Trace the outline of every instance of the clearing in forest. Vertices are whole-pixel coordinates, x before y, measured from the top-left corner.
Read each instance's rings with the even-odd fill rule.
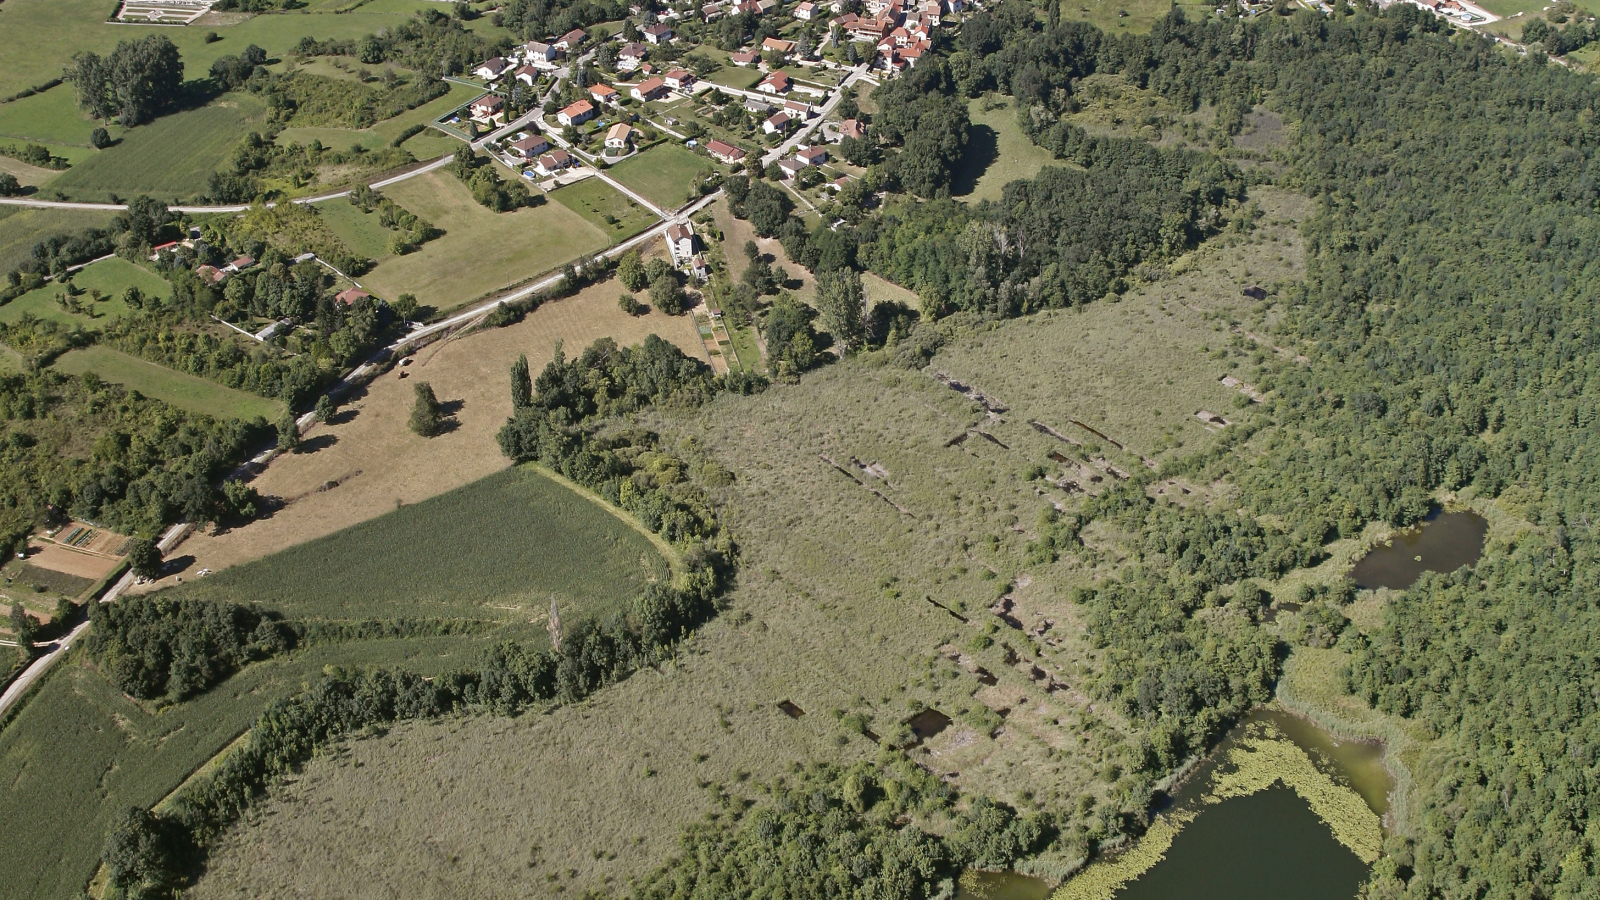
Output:
[[[258,417],[274,422],[283,414],[284,406],[281,402],[225,386],[216,382],[173,370],[105,346],[92,346],[68,352],[53,363],[53,368],[73,375],[92,371],[104,381],[120,384],[129,389],[187,411],[217,418],[232,418],[247,420]]]

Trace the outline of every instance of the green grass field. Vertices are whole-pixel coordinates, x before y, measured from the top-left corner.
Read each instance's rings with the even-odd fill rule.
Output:
[[[0,173],[14,175],[23,186],[40,186],[46,184],[60,174],[60,170],[30,165],[10,157],[0,155]]]
[[[0,205],[0,272],[12,271],[29,259],[32,247],[48,236],[75,233],[87,228],[107,226],[115,214],[103,211],[60,209],[35,209]]]
[[[150,807],[249,726],[271,700],[297,691],[330,664],[395,664],[426,673],[463,663],[479,653],[483,637],[458,636],[321,646],[252,666],[201,696],[156,713],[124,696],[85,663],[81,649],[49,675],[0,730],[0,816],[8,823],[5,840],[0,842],[0,878],[9,897],[73,898],[94,873],[111,820],[129,805]]]
[[[553,596],[567,621],[611,613],[643,590],[649,579],[669,577],[667,564],[649,540],[608,509],[531,469],[513,468],[459,489],[252,563],[234,568],[177,589],[184,594],[243,603],[259,603],[293,618],[391,618],[403,616],[467,617],[525,623],[546,616]]]
[[[70,169],[50,185],[73,199],[104,201],[111,193],[123,198],[145,194],[161,199],[193,199],[207,187],[209,176],[216,171],[246,132],[265,123],[266,106],[252,95],[235,93],[203,108],[172,114],[127,132],[119,144]]]
[[[655,215],[602,180],[593,177],[558,189],[549,196],[551,200],[570,209],[607,236],[612,244],[618,243],[654,225],[658,220]],[[605,216],[610,216],[614,221],[607,223]]]
[[[391,298],[403,292],[415,293],[421,303],[446,312],[506,286],[546,273],[584,253],[591,253],[607,247],[611,239],[561,204],[548,202],[540,206],[499,215],[477,204],[459,180],[447,172],[437,171],[386,187],[383,192],[408,210],[444,230],[446,234],[408,255],[388,258],[362,279],[380,297]]]
[[[978,97],[968,105],[973,128],[963,168],[953,180],[952,193],[971,202],[1000,199],[1005,185],[1019,179],[1031,178],[1047,165],[1062,165],[1050,152],[1032,143],[1018,125],[1015,108],[1007,97],[999,108],[984,110],[984,99]]]
[[[473,99],[480,91],[452,82],[449,93],[428,103],[364,129],[321,127],[287,128],[278,134],[277,143],[283,146],[294,141],[307,146],[314,140],[320,140],[325,147],[343,150],[359,145],[373,150],[387,145],[413,124],[425,124]],[[413,140],[423,145],[422,134],[407,141],[407,148],[422,158],[436,157],[446,151],[435,153],[420,152],[411,146]]]
[[[741,67],[728,63],[724,67],[706,76],[706,80],[733,88],[744,90],[750,90],[764,77],[764,73],[753,66],[747,67]]]
[[[380,225],[378,212],[365,212],[341,198],[316,204],[315,208],[328,228],[354,252],[370,259],[380,260],[389,256],[389,240],[396,233]]]
[[[68,352],[52,364],[55,369],[74,374],[92,371],[104,380],[120,384],[130,389],[188,411],[218,418],[235,418],[247,420],[257,416],[275,422],[285,409],[281,403],[220,385],[214,382],[169,369],[107,347],[96,346]]]
[[[115,6],[102,0],[6,0],[4,16],[7,40],[0,42],[0,96],[7,96],[58,77],[75,53],[88,51],[105,54],[119,42],[158,32],[178,45],[188,78],[203,77],[213,61],[224,55],[237,54],[250,44],[261,46],[274,58],[287,55],[302,36],[311,35],[320,39],[355,38],[404,22],[416,10],[430,6],[425,0],[373,0],[343,14],[329,8],[250,16],[234,24],[164,27],[106,24]],[[202,39],[208,31],[216,31],[223,39],[208,45]],[[26,40],[14,39],[11,35],[26,35]]]
[[[645,197],[658,206],[669,211],[683,205],[690,197],[690,183],[700,174],[713,171],[714,167],[708,160],[679,145],[669,143],[659,145],[609,168],[608,174]]]
[[[71,145],[92,152],[89,135],[99,123],[86,117],[78,108],[72,86],[64,84],[38,94],[0,105],[0,143],[38,142],[53,145]],[[114,137],[123,130],[113,124],[107,129]]]
[[[125,314],[129,311],[121,297],[130,285],[151,296],[168,297],[172,291],[170,284],[150,271],[120,258],[113,258],[94,263],[73,274],[72,283],[83,292],[77,296],[78,303],[93,313],[71,313],[59,302],[66,292],[63,284],[51,282],[22,296],[0,308],[0,321],[14,321],[25,313],[70,325],[76,324],[90,330],[97,330],[108,320]],[[90,293],[97,289],[106,299],[97,303],[91,300]]]

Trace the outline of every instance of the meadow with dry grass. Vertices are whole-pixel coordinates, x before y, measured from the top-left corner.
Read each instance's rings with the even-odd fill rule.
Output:
[[[686,821],[725,810],[724,795],[808,761],[857,758],[875,750],[863,733],[909,747],[910,756],[959,788],[1031,808],[1106,808],[1133,752],[1130,725],[1083,690],[1098,661],[1069,598],[1070,589],[1117,571],[1118,536],[1088,535],[1088,548],[1045,563],[1028,553],[1044,511],[1067,508],[1113,482],[1120,471],[1207,447],[1220,431],[1193,417],[1196,407],[1215,407],[1237,423],[1257,413],[1233,404],[1240,391],[1220,381],[1248,356],[1235,345],[1259,311],[1240,294],[1242,278],[1270,284],[1298,275],[1297,206],[1281,195],[1266,195],[1266,221],[1256,233],[1207,246],[1161,279],[1114,302],[955,331],[926,370],[900,368],[887,352],[861,354],[755,396],[724,396],[694,412],[652,414],[647,421],[681,452],[737,473],[716,497],[741,547],[741,570],[726,611],[699,631],[674,659],[579,704],[540,715],[409,724],[318,758],[215,848],[194,896],[348,895],[351,872],[367,891],[444,898],[464,889],[489,898],[621,889],[668,858]],[[907,723],[929,707],[950,717],[949,726],[918,742]],[[1063,873],[1081,848],[1068,841],[1041,865]],[[1175,503],[1209,497],[1212,486],[1171,483]]]

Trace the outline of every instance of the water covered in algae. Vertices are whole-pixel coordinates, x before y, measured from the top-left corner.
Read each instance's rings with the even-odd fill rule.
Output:
[[[1157,817],[1145,835],[1122,854],[1092,865],[1065,883],[1051,900],[1274,900],[1290,896],[1305,900],[1351,900],[1370,866],[1381,855],[1382,830],[1375,806],[1351,785],[1370,780],[1370,772],[1358,771],[1347,777],[1341,763],[1363,761],[1359,753],[1344,761],[1312,745],[1309,752],[1286,732],[1281,714],[1266,712],[1253,716],[1231,734],[1174,799],[1172,807]]]

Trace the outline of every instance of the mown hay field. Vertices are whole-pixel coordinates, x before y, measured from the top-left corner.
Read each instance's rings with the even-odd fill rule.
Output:
[[[122,199],[145,194],[167,201],[196,199],[207,188],[211,174],[217,170],[246,132],[265,125],[266,106],[253,95],[233,93],[204,107],[171,114],[126,132],[119,143],[79,163],[51,182],[51,188],[74,200],[105,202],[113,195]]]
[[[0,733],[0,816],[7,822],[6,839],[0,842],[0,881],[9,897],[72,898],[87,882],[97,866],[105,836],[114,817],[131,804],[148,807],[178,786],[187,776],[248,727],[272,699],[294,693],[329,664],[395,664],[428,674],[475,658],[489,637],[458,636],[319,646],[283,658],[255,664],[199,697],[157,712],[122,695],[88,664],[81,649],[56,667],[5,723]]]
[[[541,307],[515,325],[469,333],[421,349],[410,364],[383,375],[343,405],[330,423],[317,425],[307,432],[300,452],[279,456],[251,483],[260,493],[289,502],[270,517],[214,534],[193,534],[176,553],[196,557],[195,566],[219,571],[325,535],[471,483],[504,469],[508,464],[495,441],[495,434],[511,412],[508,369],[519,354],[526,353],[535,374],[552,358],[559,341],[571,355],[604,335],[631,346],[654,332],[697,357],[703,353],[689,316],[670,317],[655,311],[633,318],[617,308],[622,286],[613,279]],[[431,383],[442,402],[456,405],[454,430],[428,440],[413,434],[405,424],[414,400],[413,384],[420,379]]]
[[[647,537],[606,507],[527,466],[503,470],[475,483],[330,535],[183,586],[176,594],[237,603],[254,603],[296,619],[384,619],[404,617],[475,618],[522,623],[545,622],[553,598],[566,622],[587,616],[603,617],[623,607],[651,581],[669,579],[668,565]]]
[[[453,174],[437,171],[388,186],[382,192],[413,213],[441,228],[445,234],[407,255],[388,258],[362,279],[377,296],[392,299],[402,292],[414,293],[421,303],[446,312],[510,285],[545,274],[582,254],[600,250],[612,243],[605,234],[559,203],[546,202],[538,207],[497,214],[479,205]]]
[[[258,417],[274,422],[285,411],[282,403],[221,385],[215,382],[176,371],[107,347],[95,346],[69,352],[56,360],[52,367],[74,375],[92,371],[101,378],[188,411],[218,418],[234,418],[246,420]]]
[[[672,854],[681,828],[718,807],[710,793],[808,759],[856,759],[873,747],[844,728],[834,712],[858,713],[878,736],[902,742],[908,717],[928,705],[953,717],[949,728],[910,753],[962,788],[1031,808],[1059,808],[1088,794],[1106,800],[1106,771],[1137,753],[1116,710],[1088,701],[1084,684],[1100,665],[1069,595],[1071,588],[1116,573],[1120,557],[1113,535],[1051,562],[1029,557],[1042,511],[1081,500],[1032,474],[1059,452],[1093,469],[1085,450],[1035,430],[1034,419],[1073,435],[1072,417],[1126,441],[1128,453],[1104,444],[1093,454],[1118,467],[1139,466],[1169,430],[1196,451],[1217,437],[1210,430],[1185,431],[1196,397],[1221,406],[1233,393],[1216,382],[1238,357],[1213,358],[1206,349],[1232,337],[1227,316],[1244,316],[1235,280],[1246,266],[1265,282],[1300,265],[1289,222],[1197,253],[1192,270],[1078,312],[1037,315],[959,334],[924,370],[902,368],[887,354],[865,353],[751,397],[725,396],[694,413],[656,414],[648,425],[737,475],[717,498],[741,546],[741,573],[724,613],[700,630],[673,662],[550,716],[409,725],[315,762],[215,851],[195,896],[230,897],[266,884],[266,894],[326,895],[356,871],[365,882],[423,897],[443,897],[467,878],[474,896],[505,897],[618,889]],[[1008,405],[997,417],[933,376],[947,372]],[[1114,397],[1109,386],[1139,367],[1169,374],[1132,383]],[[1021,629],[1005,624],[990,606],[1004,598]],[[580,753],[593,764],[575,770],[563,757]],[[792,719],[777,706],[785,700],[805,711]],[[1240,422],[1255,412],[1229,409]]]

